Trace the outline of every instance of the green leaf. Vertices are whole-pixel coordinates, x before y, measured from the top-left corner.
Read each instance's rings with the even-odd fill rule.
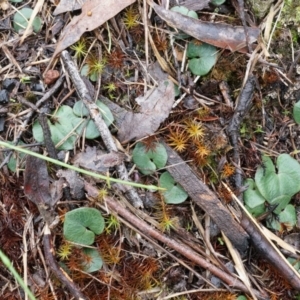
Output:
[[[9,2],[16,3],[20,3],[24,0],[9,0]]]
[[[13,24],[14,28],[18,33],[21,29],[22,30],[26,29],[29,20],[33,12],[33,10],[25,7],[16,12],[13,19]],[[33,30],[36,33],[40,31],[42,27],[42,22],[41,18],[37,17],[35,17],[32,24]]]
[[[300,264],[299,260],[294,258],[288,257],[287,259],[292,266],[294,267],[297,272],[300,272]],[[297,299],[299,298],[294,298]]]
[[[211,3],[216,6],[222,5],[226,0],[211,0]]]
[[[199,45],[194,42],[190,42],[187,49],[187,55],[190,59],[188,65],[189,68],[194,75],[203,76],[207,74],[215,64],[217,60],[217,50],[214,46],[207,44],[204,43]]]
[[[294,119],[297,124],[300,124],[300,101],[299,101],[295,103],[293,107],[293,115]]]
[[[158,143],[155,144],[155,150],[151,150],[147,151],[145,147],[141,142],[137,143],[133,151],[133,161],[144,175],[148,175],[153,173],[157,168],[163,168],[166,164],[168,156],[167,157],[167,152],[165,148],[162,144]]]
[[[278,216],[279,217],[275,218],[272,216],[270,216],[267,220],[267,225],[268,227],[278,231],[282,230],[282,225],[280,224],[284,224],[286,228],[287,227],[291,229],[292,228],[296,225],[297,221],[296,211],[295,210],[294,206],[293,206],[289,204],[285,208]]]
[[[69,241],[79,244],[86,245],[90,245],[94,243],[95,234],[99,234],[103,231],[105,222],[101,214],[98,210],[94,208],[89,208],[83,207],[67,212],[65,216],[63,231],[65,238]]]
[[[178,204],[183,202],[187,199],[188,195],[181,186],[176,183],[174,179],[169,172],[165,171],[160,177],[159,182],[161,187],[166,189],[166,190],[163,194],[166,203],[171,204]]]
[[[284,223],[285,225],[286,226],[290,228],[295,226],[297,222],[297,217],[295,207],[292,205],[290,204],[285,207],[285,208],[279,215],[279,219],[280,223]]]
[[[236,300],[247,300],[247,297],[243,296],[245,295],[241,295],[237,297]]]
[[[17,160],[18,158],[19,162],[27,155],[23,153],[21,153],[14,151],[10,158],[9,162],[8,162],[7,166],[11,172],[16,172]],[[25,143],[21,141],[20,141],[18,145],[20,146],[25,145]],[[20,167],[24,166],[25,164],[25,160],[22,165]],[[12,144],[12,142],[7,142],[10,144]]]
[[[81,68],[80,74],[83,76],[88,77],[89,73],[89,66],[90,65],[86,64]]]
[[[262,157],[263,162],[263,166],[259,167],[256,172],[255,177],[255,183],[258,189],[261,194],[268,202],[273,204],[279,202],[273,200],[277,198],[284,196],[291,198],[295,194],[300,191],[300,167],[299,163],[288,154],[282,154],[278,157],[276,165],[277,169],[277,173],[272,161],[269,157],[265,156]]]
[[[110,110],[107,105],[106,105],[102,102],[99,100],[97,100],[96,103],[99,109],[103,119],[106,125],[109,126],[113,123],[114,119],[114,118]],[[89,114],[88,110],[82,100],[80,100],[76,102],[73,108],[73,111],[76,116],[81,117],[85,117],[89,116]]]
[[[198,19],[198,16],[196,12],[192,10],[190,10],[187,8],[183,6],[175,6],[170,9],[170,10],[176,12],[177,12],[192,18]]]
[[[248,189],[244,192],[244,197],[245,205],[247,209],[250,213],[256,217],[264,213],[265,211],[265,206],[264,204],[266,200],[260,193],[257,188],[253,179],[247,179],[245,182],[246,185],[248,185]]]
[[[103,262],[101,257],[99,253],[96,249],[87,248],[83,248],[82,250],[86,256],[87,255],[89,257],[89,261],[87,263],[83,263],[83,270],[88,273],[91,273],[97,271],[102,268]]]
[[[78,137],[78,133],[80,129],[74,130],[84,119],[79,118],[73,114],[73,110],[69,106],[63,105],[59,109],[53,119],[55,123],[53,125],[48,119],[48,124],[50,129],[52,141],[53,141],[55,145],[64,140],[66,136],[70,135],[71,136],[57,149],[62,150],[69,150],[73,149],[75,141]],[[33,125],[33,135],[35,140],[42,143],[44,140],[43,132],[40,124],[36,121]]]

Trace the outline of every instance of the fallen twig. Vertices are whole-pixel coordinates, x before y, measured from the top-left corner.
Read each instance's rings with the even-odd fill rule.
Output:
[[[105,201],[108,208],[117,213],[145,234],[145,237],[149,236],[163,243],[168,247],[173,249],[199,266],[206,269],[219,278],[231,287],[242,291],[249,294],[247,287],[236,278],[228,274],[222,270],[208,262],[198,254],[198,253],[184,245],[163,234],[149,225],[144,221],[140,219],[131,213],[124,207],[119,203],[112,198],[108,197],[105,197]],[[255,295],[260,299],[266,299],[269,298],[265,295],[263,295],[257,291],[254,291]]]
[[[242,172],[240,166],[240,160],[238,143],[240,126],[247,112],[249,111],[251,104],[254,92],[255,84],[255,78],[252,74],[248,79],[245,85],[240,94],[237,106],[234,114],[227,129],[227,131],[231,141],[231,143],[234,149],[234,161],[237,166],[235,177],[235,181],[237,188],[242,188]]]
[[[89,93],[87,88],[80,75],[77,68],[73,62],[68,52],[65,49],[61,54],[66,69],[76,89],[78,95],[85,105],[89,111],[91,117],[94,121],[101,135],[101,137],[105,145],[110,152],[118,152],[117,147],[109,130],[101,116],[98,106],[94,103]],[[143,204],[136,190],[131,187],[125,186],[126,193],[130,200],[132,204],[136,207],[143,207]],[[115,167],[120,178],[120,179],[128,181],[128,173],[124,163],[123,163]]]

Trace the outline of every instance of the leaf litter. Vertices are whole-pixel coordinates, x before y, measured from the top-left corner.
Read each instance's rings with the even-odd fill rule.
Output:
[[[106,104],[114,116],[114,123],[102,124],[113,133],[113,137],[96,135],[89,141],[84,129],[77,133],[69,148],[58,153],[61,160],[71,160],[73,164],[109,176],[106,182],[96,182],[87,177],[79,177],[74,171],[46,169],[46,164],[38,160],[27,158],[23,193],[39,208],[41,215],[49,224],[56,213],[64,214],[79,207],[92,206],[106,213],[107,227],[95,244],[100,250],[94,250],[98,260],[102,259],[122,277],[122,282],[114,282],[110,291],[94,281],[90,283],[91,290],[86,292],[90,299],[101,292],[101,297],[122,299],[146,290],[151,299],[157,299],[149,287],[160,288],[162,297],[185,290],[191,299],[223,298],[235,295],[230,292],[220,292],[189,294],[190,288],[200,287],[196,279],[191,283],[185,279],[193,273],[198,280],[221,287],[213,278],[219,278],[241,294],[251,294],[253,298],[267,299],[270,290],[284,299],[286,290],[282,285],[283,280],[255,255],[249,259],[259,267],[253,271],[245,261],[243,266],[236,249],[243,255],[247,254],[249,236],[265,258],[277,257],[269,260],[290,282],[289,292],[296,296],[300,281],[294,270],[279,253],[252,218],[239,220],[239,211],[231,201],[231,195],[223,186],[229,186],[238,195],[245,189],[233,177],[242,170],[247,178],[253,178],[257,167],[261,162],[261,152],[278,157],[278,153],[295,153],[299,142],[294,140],[292,133],[298,131],[288,114],[290,103],[296,99],[296,85],[287,91],[282,88],[282,81],[287,85],[297,81],[285,68],[289,63],[290,44],[283,38],[286,24],[281,23],[269,45],[268,51],[276,55],[283,47],[283,61],[270,62],[262,41],[257,40],[264,22],[257,17],[254,21],[246,11],[248,26],[242,26],[235,14],[245,4],[239,1],[237,8],[226,3],[217,7],[219,13],[215,14],[216,7],[207,1],[200,3],[189,1],[178,3],[199,18],[190,18],[152,2],[126,1],[62,1],[56,7],[43,5],[44,1],[40,1],[30,19],[43,16],[44,28],[39,32],[28,31],[21,39],[23,46],[16,40],[14,48],[7,42],[3,59],[9,67],[0,69],[0,74],[20,81],[13,92],[9,87],[11,103],[0,103],[5,119],[5,129],[18,127],[12,120],[23,120],[16,105],[19,101],[34,113],[42,109],[47,113],[64,106],[72,108],[81,101],[88,107],[84,117],[93,119],[96,125],[101,116],[102,108],[94,105],[92,97]],[[25,103],[32,97],[30,89],[40,97],[33,87],[39,84],[37,78],[46,70],[45,58],[51,59],[49,66],[56,75],[66,73],[70,76],[77,95],[71,89],[70,80],[58,93],[50,88],[57,78],[47,81],[46,91],[54,101],[50,110]],[[167,142],[180,152],[181,157],[167,146],[169,163],[160,170],[154,169],[151,176],[142,175],[143,161],[134,167],[131,156],[135,141],[140,141],[137,145],[152,154],[159,143]],[[165,193],[138,191],[137,195],[143,200],[144,207],[132,208],[125,200],[132,191],[119,184],[111,186],[109,179],[125,168],[129,179],[143,183],[158,184],[162,174],[168,174]],[[64,244],[60,223],[52,232],[45,231],[45,253],[49,266],[73,296],[84,299],[79,282],[90,280],[81,273],[72,274],[75,284],[65,278],[52,254],[50,237],[55,235],[57,246]],[[7,191],[3,191],[1,214],[8,214],[1,228],[0,247],[9,253],[13,263],[17,263],[18,254],[11,251],[5,237],[12,220],[27,218],[25,211],[10,209],[14,197],[5,197]],[[298,210],[297,193],[286,207],[285,202],[278,208],[264,207],[263,211],[270,216],[262,223],[267,225],[279,208],[283,217],[275,222],[280,235],[285,237],[300,224],[295,217],[292,228],[288,226],[290,212]],[[65,59],[64,68],[54,59],[71,45],[77,69],[84,64],[92,70],[101,65],[101,70],[91,83],[88,69],[82,82],[74,80]],[[173,257],[163,261],[155,254],[166,250],[149,244],[146,240],[150,235],[196,264],[193,270],[180,261],[181,266],[168,269],[167,263],[174,264]],[[186,68],[194,58],[185,53],[191,43],[196,47],[202,43],[202,49],[218,47],[211,63],[204,71],[199,70],[211,54],[201,54],[191,75]],[[58,38],[57,46],[41,44],[39,38],[55,25],[45,17],[49,13],[71,22],[61,31],[52,31],[52,37]],[[251,83],[248,112],[233,108],[232,101],[240,101],[238,93],[244,82]],[[13,135],[11,130],[3,138],[18,141],[21,136],[26,145],[34,142],[30,126],[24,134]],[[243,282],[232,277],[233,271],[222,272],[224,263],[228,261],[232,264],[229,251],[233,256]],[[247,272],[260,276],[259,269],[266,275],[260,283],[260,292],[252,287],[247,276]],[[104,283],[112,279],[101,267],[82,270],[92,270]],[[7,188],[23,178],[7,174],[9,182],[1,177],[1,184]],[[23,174],[17,157],[6,155],[5,159],[15,166],[16,174]],[[81,249],[74,247],[73,258],[67,261],[67,267],[79,267],[75,259]],[[34,291],[44,299],[54,292],[37,286]],[[188,203],[193,204],[201,222],[192,220]],[[275,88],[283,91],[282,102],[278,103],[279,97],[268,92]],[[211,254],[204,260],[199,259],[208,249],[219,256],[217,262]],[[29,274],[35,267],[35,258],[30,254],[28,265]],[[230,133],[231,144],[223,136],[229,135],[225,128],[229,124],[235,128]],[[127,225],[143,238],[126,235]],[[54,115],[49,120],[49,127],[61,122]],[[82,56],[76,56],[76,42],[82,45]],[[31,203],[27,201],[26,210],[38,215]],[[59,288],[55,286],[55,297],[65,299]],[[203,242],[194,239],[195,230],[202,234]],[[275,7],[270,18],[278,17],[278,6]],[[149,67],[155,60],[159,62],[152,73]],[[53,142],[50,137],[38,140],[45,144]],[[120,225],[119,213],[127,221],[126,225]],[[267,137],[268,149],[262,148],[262,140]],[[214,275],[202,277],[205,268]],[[274,141],[273,134],[281,141],[285,138],[285,144]],[[284,251],[289,260],[298,258]],[[251,80],[247,82],[247,73],[251,69]],[[27,99],[21,101],[19,93],[25,94]],[[223,231],[229,239],[222,238],[219,230]],[[284,247],[284,243],[277,236],[277,243]],[[23,234],[21,225],[16,231],[19,235]],[[178,249],[180,235],[183,247]],[[7,85],[3,76],[2,90]],[[15,210],[22,218],[13,217]],[[79,88],[83,81],[85,93]],[[4,299],[11,295],[5,290]],[[212,233],[216,223],[219,229]],[[196,243],[187,245],[187,239]],[[46,33],[45,42],[50,42]],[[70,126],[66,117],[65,126]],[[200,228],[205,223],[205,232]],[[139,254],[147,258],[138,259]]]

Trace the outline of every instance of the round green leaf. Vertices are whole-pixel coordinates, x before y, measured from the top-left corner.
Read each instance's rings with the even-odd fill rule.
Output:
[[[21,29],[22,30],[26,29],[29,20],[33,12],[33,10],[25,7],[16,12],[13,19],[13,24],[14,28],[18,33]],[[35,17],[32,24],[33,30],[34,32],[38,32],[40,31],[42,26],[42,22],[41,18],[37,17]]]
[[[73,113],[79,117],[85,117],[89,116],[89,112],[82,100],[80,100],[76,102],[73,107]]]
[[[177,12],[190,17],[193,18],[198,19],[198,16],[196,12],[192,10],[190,10],[187,8],[183,6],[175,6],[170,9],[170,10],[176,12]]]
[[[99,137],[100,135],[100,133],[98,129],[93,120],[89,120],[86,127],[85,137],[88,139],[94,139]]]
[[[294,119],[297,124],[300,124],[300,101],[299,101],[295,103],[293,107],[293,115]]]
[[[174,179],[169,172],[164,172],[160,177],[159,182],[161,187],[166,189],[167,190],[163,192],[164,199],[165,197],[165,202],[169,204],[178,204],[183,202],[187,199],[188,195],[181,186],[177,184],[174,180]]]
[[[102,259],[99,253],[96,249],[88,248],[83,248],[82,250],[86,256],[87,255],[89,257],[89,261],[85,263],[83,263],[82,267],[85,272],[90,273],[97,271],[102,268],[103,263]]]
[[[109,108],[102,102],[98,100],[95,102],[99,109],[103,119],[106,125],[109,126],[113,123],[114,119],[114,118]],[[87,109],[82,100],[80,100],[76,102],[73,108],[73,111],[76,116],[80,117],[84,117],[89,116],[89,113]]]
[[[89,245],[93,244],[95,236],[95,234],[99,234],[103,231],[105,222],[101,214],[98,210],[94,208],[89,208],[83,207],[71,211],[66,213],[64,223],[63,232],[66,239],[70,241],[78,244]]]
[[[152,174],[157,168],[163,168],[166,164],[168,156],[167,157],[167,152],[165,148],[162,144],[158,143],[155,144],[155,149],[153,150],[146,151],[145,147],[141,142],[137,143],[133,151],[133,161],[137,166],[141,172],[142,173],[146,175]]]
[[[63,105],[59,109],[54,117],[54,125],[48,119],[48,124],[50,129],[52,141],[53,141],[55,145],[64,140],[66,136],[71,136],[57,149],[62,150],[69,150],[73,149],[76,140],[78,136],[77,132],[78,132],[79,128],[76,132],[74,130],[83,120],[75,115],[73,114],[73,110],[69,106]],[[36,121],[33,125],[32,129],[35,140],[42,143],[44,140],[43,132],[40,124]]]
[[[211,0],[211,3],[216,6],[222,5],[226,0]]]
[[[190,59],[188,65],[189,68],[194,75],[203,76],[207,74],[215,64],[217,60],[217,50],[214,46],[207,44],[204,43],[199,45],[193,42],[190,42],[188,46],[187,53],[187,55]]]

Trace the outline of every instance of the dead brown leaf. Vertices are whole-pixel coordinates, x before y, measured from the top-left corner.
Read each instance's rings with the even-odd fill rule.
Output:
[[[140,139],[154,133],[163,121],[168,117],[174,102],[175,95],[174,84],[169,80],[165,80],[160,82],[158,87],[149,91],[146,95],[135,100],[141,105],[140,113],[135,113],[124,110],[119,112],[118,117],[120,117],[119,121],[117,125],[119,129],[118,134],[118,139],[122,142],[129,141],[133,139]]]
[[[81,152],[76,154],[73,160],[73,164],[74,164],[89,170],[101,173],[102,174],[106,174],[109,169],[110,168],[120,164],[123,162],[124,156],[123,154],[114,152],[108,153],[105,152],[101,150],[97,150],[96,147],[87,147],[85,152]]]
[[[247,52],[246,45],[246,38],[243,26],[232,26],[227,24],[221,23],[202,22],[202,21],[189,17],[173,11],[167,10],[151,1],[148,2],[153,8],[158,15],[163,19],[171,26],[181,30],[187,34],[197,39],[220,48],[228,49],[232,51]],[[250,44],[254,43],[257,39],[260,33],[260,29],[252,27],[247,27],[249,38],[249,42]]]
[[[65,12],[72,11],[76,10],[81,9],[82,5],[87,1],[85,0],[79,0],[81,1],[75,0],[61,0],[59,4],[57,6],[53,13],[53,15],[57,15]]]
[[[125,8],[137,0],[90,0],[86,1],[82,7],[82,12],[79,16],[75,16],[72,20],[66,27],[63,32],[58,42],[54,55],[54,57],[69,46],[73,44],[78,41],[84,32],[91,31],[95,29],[116,15]]]

